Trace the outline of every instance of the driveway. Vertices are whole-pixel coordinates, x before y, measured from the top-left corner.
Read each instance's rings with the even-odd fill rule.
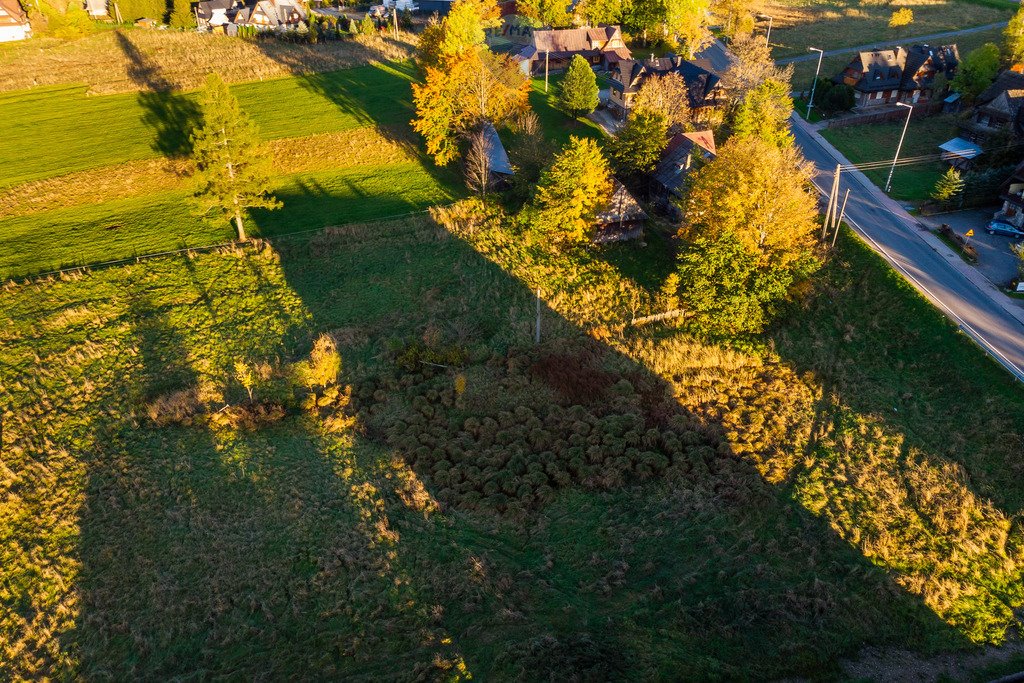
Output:
[[[608,106],[609,96],[609,89],[601,89],[599,93],[600,107],[586,117],[601,127],[608,136],[614,136],[622,126],[624,122],[615,117]]]
[[[969,210],[929,217],[926,222],[936,225],[947,224],[956,232],[964,236],[968,230],[974,229],[974,235],[970,239],[970,243],[977,250],[979,260],[976,267],[993,283],[1004,286],[1018,275],[1018,259],[1010,250],[1010,246],[1017,241],[1011,238],[995,235],[990,235],[985,232],[985,225],[991,220],[995,208]]]

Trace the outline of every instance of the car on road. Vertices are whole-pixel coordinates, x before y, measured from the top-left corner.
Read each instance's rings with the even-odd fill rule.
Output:
[[[1024,231],[1009,223],[993,220],[988,223],[985,230],[991,235],[998,235],[1012,237],[1024,237]]]

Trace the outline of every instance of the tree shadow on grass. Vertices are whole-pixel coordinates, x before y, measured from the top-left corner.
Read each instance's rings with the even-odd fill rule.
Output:
[[[122,30],[115,30],[116,43],[126,56],[128,79],[140,89],[137,98],[145,113],[142,120],[154,130],[155,135],[152,146],[155,151],[166,156],[178,156],[188,154],[191,148],[190,133],[201,121],[201,111],[193,99],[183,94],[174,92],[174,85],[164,77],[158,65],[143,54]]]

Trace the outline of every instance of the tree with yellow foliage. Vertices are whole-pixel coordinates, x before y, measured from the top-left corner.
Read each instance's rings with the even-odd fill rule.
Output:
[[[597,213],[605,209],[610,201],[613,187],[611,174],[608,163],[601,149],[593,139],[572,136],[564,149],[558,154],[550,167],[542,174],[535,198],[539,228],[556,243],[564,246],[583,243],[587,238]]]

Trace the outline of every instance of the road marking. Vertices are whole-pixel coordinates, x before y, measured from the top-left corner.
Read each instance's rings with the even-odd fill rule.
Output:
[[[866,232],[848,215],[844,220],[854,228],[856,233],[868,242],[879,253],[899,272],[937,306],[941,307],[980,348],[1002,365],[1019,381],[1024,382],[1024,371],[1001,352],[979,332],[963,319],[927,287],[916,278],[905,268],[883,247]],[[818,184],[817,181],[812,179],[813,184],[823,197],[828,195]]]

